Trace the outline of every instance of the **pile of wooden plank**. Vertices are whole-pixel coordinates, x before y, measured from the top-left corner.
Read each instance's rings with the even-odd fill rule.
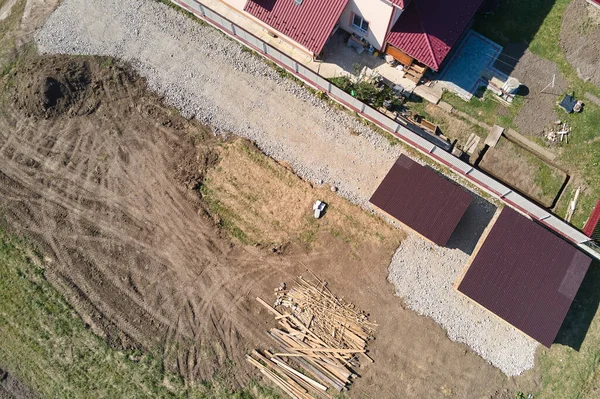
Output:
[[[262,374],[278,386],[291,397],[301,399],[325,397],[331,399],[330,391],[334,390],[339,392],[347,390],[353,379],[358,376],[355,370],[359,368],[361,359],[374,362],[367,354],[367,342],[373,338],[375,324],[368,321],[368,316],[355,307],[332,294],[323,281],[319,280],[315,283],[299,277],[292,289],[286,290],[284,285],[277,289],[277,297],[274,307],[259,298],[256,299],[274,315],[281,328],[269,329],[268,334],[275,342],[272,351],[253,351],[252,355],[248,355],[247,360],[260,370]]]

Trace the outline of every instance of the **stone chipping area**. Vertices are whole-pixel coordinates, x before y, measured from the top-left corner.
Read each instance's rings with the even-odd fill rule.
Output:
[[[479,197],[475,197],[473,207],[478,208],[476,212],[468,211],[458,227],[447,248],[437,246],[414,235],[403,241],[393,257],[389,269],[388,280],[395,285],[397,295],[403,298],[407,306],[420,314],[431,318],[444,328],[451,340],[464,343],[481,356],[509,376],[516,376],[533,367],[537,343],[464,296],[454,289],[453,285],[462,273],[481,233],[481,226],[489,225],[493,215],[501,211]]]
[[[36,43],[41,53],[97,55],[111,56],[130,63],[147,81],[150,88],[163,96],[166,103],[176,108],[185,117],[196,118],[208,126],[218,135],[238,135],[254,141],[260,149],[272,158],[290,165],[300,177],[318,184],[328,184],[338,189],[340,194],[352,202],[369,209],[368,199],[402,151],[402,147],[391,145],[388,140],[348,113],[340,110],[319,99],[309,91],[265,64],[263,60],[217,30],[194,21],[163,4],[150,0],[64,0],[36,36]],[[450,339],[465,343],[491,363],[509,375],[516,375],[533,366],[533,359],[536,346],[517,331],[483,311],[454,292],[451,285],[467,260],[473,245],[456,244],[457,249],[438,248],[415,236],[409,235],[397,251],[391,263],[389,279],[396,287],[397,294],[414,310],[434,319],[447,331]],[[482,220],[476,215],[472,221],[480,233],[490,216],[482,207],[475,207]]]

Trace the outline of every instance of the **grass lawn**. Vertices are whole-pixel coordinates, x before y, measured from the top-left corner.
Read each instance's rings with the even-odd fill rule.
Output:
[[[471,100],[467,102],[456,95],[447,91],[443,93],[442,100],[450,104],[455,108],[491,126],[495,124],[507,128],[515,128],[514,120],[524,104],[523,97],[516,96],[511,106],[507,106],[503,105],[491,97],[496,95],[486,89],[481,98],[474,96]]]
[[[149,353],[138,350],[123,351],[114,349],[86,328],[81,320],[61,295],[44,277],[44,269],[36,265],[35,256],[24,243],[0,231],[0,367],[13,375],[43,398],[235,398],[242,399],[278,397],[269,390],[254,384],[245,390],[233,393],[227,390],[218,379],[194,386],[189,386],[179,377],[164,370],[161,362]]]
[[[571,0],[533,0],[529,1],[503,0],[499,8],[491,15],[481,15],[477,17],[473,29],[501,45],[516,42],[526,42],[530,51],[543,58],[555,62],[568,83],[568,90],[581,99],[586,91],[600,97],[600,88],[578,78],[576,70],[569,64],[559,44],[562,17]],[[582,229],[600,194],[600,108],[588,100],[583,113],[567,115],[560,110],[561,118],[573,128],[568,144],[562,144],[557,161],[585,187],[572,220],[573,225]],[[466,102],[447,92],[442,99],[458,109],[488,124],[498,124],[505,127],[515,127],[513,122],[522,104],[522,99],[517,99],[517,104],[506,111],[502,105],[488,98],[490,94],[484,93],[483,101],[476,99]],[[568,186],[555,211],[558,216],[564,217],[567,206],[577,186]]]

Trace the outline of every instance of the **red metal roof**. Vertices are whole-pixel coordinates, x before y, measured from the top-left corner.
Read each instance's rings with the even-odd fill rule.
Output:
[[[270,26],[276,31],[292,39],[307,48],[315,54],[319,54],[330,36],[346,5],[349,0],[302,0],[299,5],[293,0],[248,0],[243,10]]]
[[[600,221],[600,200],[598,200],[598,201],[584,228],[583,229],[583,233],[589,237],[593,237],[592,236],[596,228],[599,227]]]
[[[371,203],[414,230],[435,243],[442,246],[446,245],[453,232],[472,201],[472,196],[465,190],[459,186],[447,180],[431,169],[417,163],[405,156],[401,155],[370,199]]]
[[[408,0],[388,0],[392,3],[398,6],[403,9],[405,8],[405,5],[410,1]]]
[[[458,290],[534,339],[548,347],[553,343],[591,262],[591,258],[555,234],[511,209],[507,207],[501,213],[475,257],[459,285]]]
[[[460,0],[450,1],[428,0],[412,0],[388,34],[387,42],[413,58],[433,69],[438,71],[445,58],[468,26],[484,0]]]

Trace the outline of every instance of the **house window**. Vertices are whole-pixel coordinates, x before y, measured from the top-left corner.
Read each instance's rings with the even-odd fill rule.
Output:
[[[365,34],[368,32],[369,23],[361,16],[357,14],[354,14],[353,17],[352,24],[354,28]]]

